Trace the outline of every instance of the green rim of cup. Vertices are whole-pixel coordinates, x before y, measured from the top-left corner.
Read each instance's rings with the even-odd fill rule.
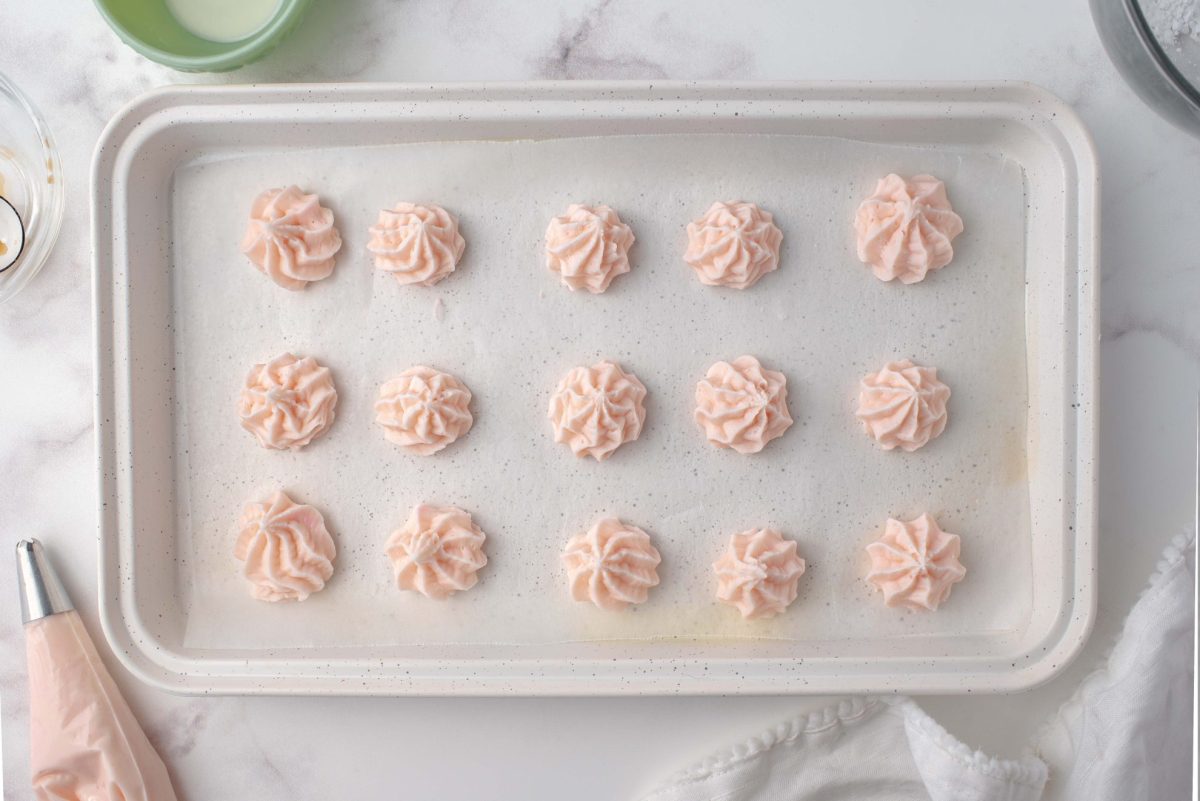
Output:
[[[200,38],[183,28],[171,14],[163,0],[95,0],[97,8],[108,24],[127,45],[144,57],[179,71],[188,72],[221,72],[237,69],[263,57],[291,33],[303,18],[312,0],[282,0],[269,21],[259,30],[250,36],[234,42],[214,42]]]

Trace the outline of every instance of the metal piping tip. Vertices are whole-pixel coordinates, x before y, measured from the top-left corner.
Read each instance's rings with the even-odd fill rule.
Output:
[[[17,562],[21,609],[23,624],[56,614],[74,609],[73,604],[48,558],[42,545],[37,539],[17,542]]]

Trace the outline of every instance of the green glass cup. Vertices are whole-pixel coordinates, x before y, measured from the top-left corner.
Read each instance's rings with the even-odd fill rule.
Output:
[[[109,25],[126,44],[146,58],[183,72],[222,72],[237,69],[261,58],[296,28],[311,4],[311,0],[282,0],[268,21],[254,33],[238,41],[224,42],[206,40],[185,29],[170,12],[164,0],[96,0],[96,6]]]

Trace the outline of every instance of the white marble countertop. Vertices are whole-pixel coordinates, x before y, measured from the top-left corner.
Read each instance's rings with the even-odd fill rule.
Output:
[[[95,526],[87,179],[93,146],[104,123],[122,104],[148,88],[173,82],[498,80],[549,78],[654,78],[924,80],[1023,79],[1041,84],[1074,105],[1096,136],[1103,180],[1100,597],[1096,629],[1084,654],[1058,678],[1034,691],[1007,697],[930,697],[921,703],[966,743],[1003,755],[1017,754],[1040,721],[1073,691],[1080,675],[1098,662],[1169,538],[1188,526],[1194,489],[1194,428],[1200,373],[1200,238],[1195,187],[1200,180],[1200,144],[1157,118],[1125,86],[1105,56],[1083,0],[1045,0],[821,3],[771,2],[736,7],[726,2],[647,3],[628,0],[504,3],[487,0],[319,1],[300,30],[265,61],[228,76],[184,76],[146,62],[121,45],[87,3],[0,3],[0,69],[33,97],[58,139],[69,198],[63,233],[53,259],[23,294],[0,310],[0,529],[6,554],[18,537],[36,535],[53,544],[66,581],[104,651],[95,622]],[[176,698],[141,686],[110,661],[115,674],[172,769],[182,800],[375,798],[401,791],[414,798],[573,797],[581,801],[627,797],[712,749],[819,702],[802,698],[503,699]],[[29,797],[24,653],[13,572],[0,554],[0,674],[5,800]]]

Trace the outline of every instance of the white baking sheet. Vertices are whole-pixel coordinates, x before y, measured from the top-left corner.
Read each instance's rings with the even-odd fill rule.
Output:
[[[176,171],[171,185],[179,563],[188,648],[261,650],[452,643],[546,643],[663,638],[775,638],[802,643],[1017,631],[1029,621],[1032,603],[1029,501],[1026,474],[1025,201],[1022,168],[997,154],[781,135],[663,135],[237,152],[214,149]],[[920,285],[882,284],[854,257],[853,211],[879,176],[891,172],[937,174],[966,225],[952,264]],[[297,605],[253,601],[231,552],[241,506],[279,487],[322,510],[339,548],[335,575],[324,591]],[[345,243],[333,276],[298,294],[281,290],[254,269],[237,249],[252,198],[263,188],[292,183],[319,194],[335,213]],[[339,393],[337,421],[325,436],[297,454],[265,451],[238,425],[234,401],[248,367],[284,351],[314,356],[333,370]],[[603,463],[579,459],[553,440],[544,412],[554,383],[570,367],[609,358],[636,373],[650,390],[643,436]],[[935,615],[888,609],[865,583],[863,546],[879,535],[885,519],[926,511],[962,538],[967,577]],[[395,590],[383,548],[387,535],[422,501],[463,506],[486,532],[489,561],[476,588],[444,603]],[[710,447],[691,419],[694,385],[713,361],[751,354],[786,374],[795,426],[756,456]],[[565,540],[603,514],[645,527],[662,553],[661,583],[646,604],[626,614],[606,613],[569,600],[558,558]],[[781,268],[744,293],[704,287],[683,262],[684,226],[717,199],[751,199],[772,212],[784,233]],[[887,360],[904,357],[935,366],[953,391],[946,434],[915,454],[882,452],[861,432],[853,415],[858,378]],[[453,372],[471,386],[476,423],[468,436],[435,457],[411,457],[384,440],[373,420],[372,403],[381,382],[418,362]],[[796,603],[779,619],[749,622],[714,600],[711,566],[733,531],[771,524],[797,540],[808,565]],[[437,202],[458,214],[468,246],[457,273],[434,288],[403,287],[374,270],[364,245],[377,211],[399,200]],[[615,207],[637,235],[631,270],[601,297],[569,292],[542,264],[541,241],[548,220],[572,202],[603,202]]]

